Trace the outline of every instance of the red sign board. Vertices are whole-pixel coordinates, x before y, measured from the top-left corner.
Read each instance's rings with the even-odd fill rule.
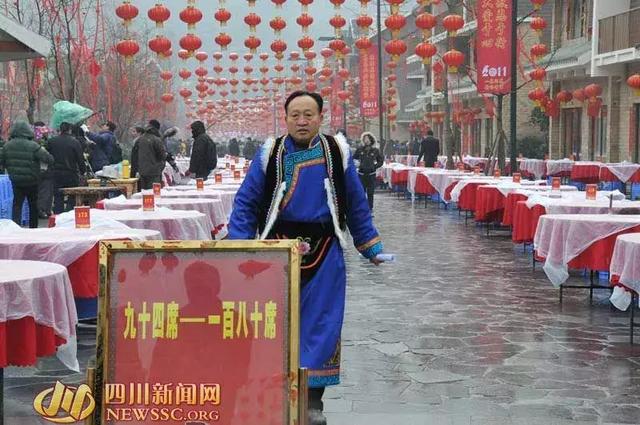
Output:
[[[75,228],[90,228],[90,206],[78,206],[74,208],[75,216]]]
[[[230,163],[230,168],[233,172],[234,171],[236,167],[235,163],[231,164]]]
[[[154,211],[155,207],[155,196],[152,194],[145,194],[142,196],[143,202],[143,211]]]
[[[553,177],[552,180],[552,190],[560,190],[561,186],[561,178],[559,177]]]
[[[203,190],[204,188],[204,180],[201,178],[197,178],[196,181],[196,186],[197,190]]]
[[[366,118],[377,117],[379,113],[378,94],[379,89],[378,84],[378,66],[377,45],[372,45],[367,51],[360,50],[359,72],[360,88],[360,103],[361,115]]]
[[[344,109],[342,103],[339,98],[338,92],[342,90],[343,82],[341,76],[335,75],[332,81],[332,97],[330,107],[331,112],[330,123],[331,127],[335,130],[343,129],[344,124]]]
[[[154,196],[156,196],[160,197],[161,195],[161,183],[153,183],[153,192]]]
[[[479,175],[481,171],[479,166],[474,166],[473,169],[473,171],[475,175]]]
[[[521,174],[519,173],[514,173],[512,177],[513,184],[514,183],[520,183],[521,181]]]
[[[171,245],[164,242],[140,243],[108,242],[101,246],[101,266],[105,296],[101,301],[97,380],[94,392],[97,410],[103,424],[120,425],[132,423],[173,425],[196,424],[230,424],[242,425],[265,424],[292,425],[297,424],[298,377],[298,287],[299,265],[294,242],[288,241],[276,242],[234,241],[211,244],[181,242]]]
[[[597,185],[595,184],[587,184],[586,187],[586,199],[589,200],[594,200],[596,199],[597,191]]]
[[[500,178],[501,176],[501,171],[498,169],[497,168],[494,172],[494,178]]]
[[[235,170],[233,174],[234,180],[240,180],[241,178],[241,171],[239,170]]]
[[[516,71],[511,69],[511,24],[512,2],[505,0],[479,0],[477,19],[478,28],[476,42],[477,70],[477,79],[478,93],[497,94],[508,94],[511,89],[511,74]]]
[[[218,173],[216,173],[215,176],[215,183],[222,183],[222,176],[223,178],[222,174]]]

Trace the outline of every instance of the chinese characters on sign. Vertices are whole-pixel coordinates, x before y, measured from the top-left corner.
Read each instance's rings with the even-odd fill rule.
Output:
[[[360,51],[359,73],[360,85],[360,101],[361,115],[364,117],[377,117],[379,113],[378,96],[378,68],[377,45],[373,45],[366,51]]]
[[[332,128],[336,131],[342,128],[344,124],[343,115],[344,112],[342,103],[338,96],[338,92],[342,90],[343,81],[340,76],[336,75],[333,79],[332,84],[332,96],[330,105],[331,107],[331,118],[330,122]]]
[[[490,94],[506,94],[510,92],[511,86],[511,19],[512,5],[510,0],[479,0],[478,29],[476,49],[477,55],[477,72],[478,92]]]

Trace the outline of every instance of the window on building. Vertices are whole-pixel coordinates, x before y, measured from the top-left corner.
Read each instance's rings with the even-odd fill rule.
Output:
[[[567,3],[567,16],[568,18],[566,22],[567,28],[567,39],[574,39],[586,36],[586,21],[585,4],[587,0],[569,0]]]
[[[563,136],[562,151],[563,158],[568,158],[573,155],[575,160],[579,160],[581,152],[581,144],[582,140],[581,133],[582,108],[568,108],[563,110],[562,115]]]

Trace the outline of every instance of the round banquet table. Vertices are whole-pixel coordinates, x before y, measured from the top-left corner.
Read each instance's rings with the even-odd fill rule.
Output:
[[[571,175],[572,168],[574,163],[574,161],[568,159],[564,159],[560,160],[546,160],[546,176],[563,177],[567,177]]]
[[[163,189],[161,192],[161,198],[167,199],[174,198],[191,198],[214,199],[218,199],[222,201],[225,215],[227,219],[230,217],[235,197],[236,191],[226,190],[221,190],[205,188],[204,190],[167,190]],[[133,195],[132,199],[140,199],[143,194],[151,194],[153,191],[144,191]]]
[[[568,268],[604,271],[609,270],[616,238],[620,234],[640,232],[640,215],[581,214],[548,214],[540,217],[534,239],[534,250],[537,257],[544,260],[544,270],[553,285],[558,286],[568,280]]]
[[[546,161],[538,159],[522,159],[519,165],[519,169],[524,177],[532,177],[536,179],[540,179],[546,176]]]
[[[221,199],[175,198],[159,198],[155,197],[155,204],[157,207],[168,208],[174,210],[197,211],[202,213],[210,219],[214,236],[221,238],[226,236],[227,231],[226,227],[227,219]],[[136,210],[142,208],[142,198],[132,199],[121,199],[115,198],[110,200],[105,200],[96,205],[99,209],[112,210]]]
[[[618,236],[616,241],[611,261],[610,272],[612,281],[617,282],[636,292],[640,292],[640,234],[634,233]]]
[[[0,340],[0,369],[9,366],[32,366],[36,364],[37,358],[57,354],[64,365],[73,370],[79,371],[75,348],[76,326],[78,321],[70,283],[66,268],[58,264],[35,261],[13,260],[0,260]]]
[[[432,185],[427,176],[419,172],[418,172],[416,176],[415,187],[415,194],[427,196],[432,196],[438,193],[436,188]]]
[[[575,181],[587,184],[594,184],[599,182],[600,177],[600,173],[601,163],[593,162],[575,162],[572,168],[570,177],[572,181]]]
[[[131,210],[114,210],[107,212],[103,210],[95,209],[91,209],[91,216],[102,216],[121,223],[133,229],[140,229],[155,230],[159,232],[164,240],[211,240],[212,229],[210,219],[202,213],[195,211],[170,210],[165,208],[157,208],[153,211]],[[73,210],[69,213],[63,213],[58,217],[62,217],[66,214],[73,214]]]
[[[600,170],[600,181],[605,182],[640,183],[640,164],[626,163],[616,163],[612,164],[603,164]]]
[[[393,169],[391,172],[391,182],[392,186],[406,187],[408,180],[408,174],[409,170],[406,168],[402,169]]]
[[[99,281],[98,266],[98,243],[102,240],[158,240],[162,238],[159,232],[150,230],[132,229],[122,230],[59,228],[22,229],[6,233],[0,234],[0,259],[7,259],[45,261],[58,264],[67,267],[73,295],[77,298],[94,298],[98,296]]]

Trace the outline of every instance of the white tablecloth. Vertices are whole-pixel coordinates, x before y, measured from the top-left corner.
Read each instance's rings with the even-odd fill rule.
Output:
[[[58,347],[57,355],[64,365],[79,373],[79,365],[76,355],[77,351],[76,336],[77,314],[70,282],[66,268],[62,265],[47,262],[14,260],[0,260],[0,322],[32,317],[36,323],[53,329],[56,335],[67,340],[65,345]]]
[[[579,215],[569,214],[564,215],[548,214],[540,217],[534,239],[534,248],[538,256],[545,258],[544,270],[553,285],[558,287],[568,279],[568,263],[579,255],[595,242],[630,228],[640,225],[640,216],[599,214],[598,215],[584,214]]]
[[[470,184],[475,183],[486,185],[497,185],[513,178],[507,177],[496,178],[488,176],[472,176],[474,177],[463,178],[458,181],[456,185],[451,192],[451,202],[458,202],[460,195],[462,191],[466,186]]]
[[[603,164],[602,167],[607,169],[618,178],[621,182],[626,183],[640,168],[640,164],[636,164],[628,162],[624,162],[620,163],[613,163]]]
[[[546,174],[549,176],[553,176],[563,172],[567,172],[570,173],[573,167],[574,161],[567,159],[560,160],[546,160]]]
[[[168,188],[161,190],[161,198],[168,199],[178,198],[215,199],[221,200],[227,220],[230,217],[236,192],[235,190],[225,190],[211,189],[206,187],[202,190],[175,190]],[[137,199],[141,198],[143,194],[151,194],[153,191],[143,191],[133,195],[132,198]]]
[[[484,165],[488,164],[489,160],[488,158],[481,157],[465,156],[463,159],[463,163],[470,166],[471,167],[480,166],[478,165],[484,164]]]
[[[136,241],[153,240],[161,240],[159,231],[139,229],[110,230],[106,229],[81,229],[58,227],[53,228],[21,229],[6,233],[0,234],[0,259],[17,259],[52,262],[66,266],[71,264],[92,248],[101,240],[122,240],[127,239]]]
[[[546,166],[546,162],[544,160],[536,159],[522,159],[519,166],[520,170],[525,171],[529,173],[535,177],[533,178],[539,179],[546,175],[547,170]]]
[[[621,235],[617,238],[610,268],[611,275],[615,275],[619,277],[619,282],[627,287],[632,289],[637,292],[640,292],[640,234],[629,234]]]

